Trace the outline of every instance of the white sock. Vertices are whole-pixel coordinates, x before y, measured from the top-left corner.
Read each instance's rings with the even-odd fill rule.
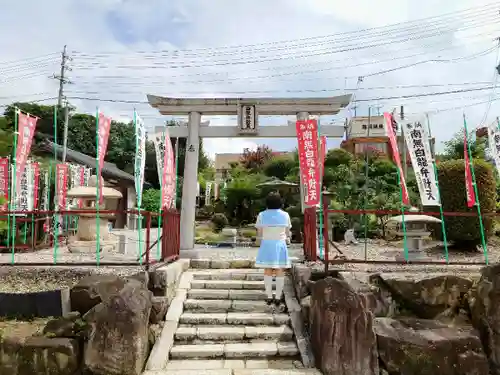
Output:
[[[276,279],[276,299],[280,299],[283,293],[284,285],[284,276],[277,276]]]
[[[272,291],[273,277],[271,276],[265,275],[264,278],[265,291],[268,299],[272,299],[273,296]]]

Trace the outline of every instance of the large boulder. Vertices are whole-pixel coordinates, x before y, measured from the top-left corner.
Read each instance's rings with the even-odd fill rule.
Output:
[[[363,303],[366,309],[371,312],[375,317],[382,317],[391,316],[394,312],[395,308],[395,304],[390,293],[386,290],[370,283],[370,275],[366,273],[354,272],[340,272],[340,277],[349,284],[352,289],[362,297]]]
[[[130,278],[122,288],[110,295],[103,298],[102,302],[89,311],[84,317],[90,328],[88,339],[84,352],[84,367],[95,375],[141,375],[148,354],[149,346],[149,329],[148,325],[152,304],[152,295],[144,283]]]
[[[316,364],[326,375],[378,375],[378,360],[376,352],[376,339],[373,330],[373,314],[364,308],[362,297],[351,288],[345,281],[329,277],[313,284],[312,289],[310,315],[310,322],[311,344],[316,358]]]
[[[372,275],[371,281],[391,293],[391,294],[401,308],[409,310],[411,314],[423,319],[432,319],[443,313],[451,307],[458,307],[473,285],[473,277],[467,278],[454,275],[432,274],[423,273],[421,274],[410,274],[393,273],[389,274],[380,274]]]
[[[500,265],[496,265],[484,267],[481,272],[481,277],[477,284],[471,291],[469,297],[469,301],[470,309],[473,325],[479,331],[483,346],[490,362],[491,371],[493,375],[500,375],[500,279]]]
[[[487,359],[482,350],[482,346],[476,332],[469,327],[453,328],[435,321],[410,318],[393,319],[389,318],[376,318],[374,322],[374,329],[376,333],[379,358],[382,366],[389,374],[410,375],[489,375],[489,368]]]
[[[124,287],[127,282],[132,280],[140,283],[147,287],[148,283],[148,274],[145,272],[141,272],[127,277],[122,277],[111,274],[96,274],[88,276],[82,279],[70,290],[71,311],[77,311],[83,315],[100,303],[103,299],[115,294]]]

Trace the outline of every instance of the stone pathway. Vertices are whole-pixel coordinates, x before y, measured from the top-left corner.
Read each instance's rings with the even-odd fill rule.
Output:
[[[298,346],[290,315],[275,307],[266,305],[262,270],[251,268],[252,261],[206,261],[198,260],[196,264],[203,266],[202,261],[208,265],[203,268],[190,269],[182,275],[177,293],[168,311],[164,328],[159,342],[151,354],[144,375],[199,375],[203,374],[218,375],[304,374],[319,375],[319,371],[313,368],[305,368],[301,359],[303,355]],[[247,268],[215,268],[234,265],[239,262],[240,266],[248,264]]]

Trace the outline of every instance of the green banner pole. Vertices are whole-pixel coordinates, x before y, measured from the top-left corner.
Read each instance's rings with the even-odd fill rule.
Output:
[[[322,181],[322,168],[325,166],[322,166],[322,160],[320,160],[322,155],[320,155],[321,149],[321,141],[320,120],[320,116],[318,116],[317,125],[317,144],[319,149],[318,156],[318,160],[319,166],[318,170],[320,174],[319,195],[319,213],[320,211],[319,220],[319,224],[320,230],[318,242],[319,250],[319,258],[324,259],[323,249],[324,247],[324,230],[323,225],[326,225],[328,223],[323,223],[323,215],[324,209],[323,204]],[[325,147],[326,150],[326,144]]]
[[[12,210],[11,209],[11,187],[12,183],[15,179],[12,176],[11,160],[11,156],[9,154],[7,163],[8,169],[8,176],[7,176],[9,183],[8,182],[7,193],[7,199],[8,211]],[[7,232],[6,247],[10,249],[10,234],[11,236],[10,228],[11,224],[10,211],[7,215]]]
[[[364,175],[365,179],[364,184],[363,205],[363,210],[365,211],[363,215],[364,223],[364,260],[367,261],[367,248],[368,226],[368,216],[366,212],[368,186],[367,186],[369,174],[369,162],[368,151],[368,147],[366,144],[365,149],[365,173]],[[368,117],[367,134],[367,138],[371,137],[370,136],[371,118],[371,107],[368,107]]]
[[[441,198],[441,193],[439,185],[438,175],[438,171],[436,162],[435,157],[431,149],[433,168],[436,182],[436,186],[438,195],[438,199],[440,203],[439,208],[440,212],[441,224],[442,234],[444,243],[445,253],[445,258],[447,264],[449,261],[449,256],[447,238],[445,220],[443,209],[443,204]],[[431,147],[432,134],[429,115],[426,113],[427,124],[429,139],[429,146]]]
[[[96,226],[96,265],[99,266],[100,264],[100,216],[99,212],[100,200],[100,179],[99,156],[99,108],[96,108],[96,182]]]
[[[54,108],[54,164],[56,169],[55,176],[55,185],[56,189],[54,198],[54,211],[57,213],[59,210],[59,205],[57,201],[58,196],[57,193],[57,182],[58,178],[57,173],[57,145],[58,147],[57,138],[57,134],[58,108],[57,104]],[[54,218],[54,252],[53,256],[54,264],[57,264],[58,252],[58,247],[59,243],[58,239],[59,233],[59,225],[60,215],[56,214]]]
[[[137,202],[139,222],[138,225],[138,238],[139,240],[138,253],[139,264],[142,265],[142,241],[143,243],[142,236],[142,225],[141,204],[141,200],[140,197]],[[136,156],[139,151],[139,139],[137,135],[137,116],[135,108],[134,111],[134,119],[133,117],[136,139]],[[136,158],[135,167],[135,177],[136,183],[137,181],[137,174],[140,168],[137,164],[137,160]],[[143,188],[138,183],[136,184],[139,190],[136,193],[139,198],[142,193],[140,190]],[[146,251],[150,251],[147,248]]]
[[[17,171],[17,160],[16,153],[17,155],[18,132],[18,117],[20,112],[19,108],[15,107],[14,109],[15,113],[14,120],[14,146],[12,151],[13,153],[13,161],[12,184],[12,197],[10,201],[10,207],[9,211],[15,210],[17,209],[16,200],[16,189],[17,181],[16,177]],[[11,263],[14,264],[15,260],[16,229],[16,215],[15,212],[12,216],[12,227],[11,238],[12,242],[11,257]]]
[[[475,195],[476,205],[479,222],[480,227],[481,239],[486,266],[489,264],[488,257],[488,253],[485,236],[482,216],[477,185],[475,175],[474,165],[471,152],[470,144],[468,138],[468,131],[465,113],[463,115],[464,126],[465,134],[464,132],[465,141],[467,145],[467,152],[469,160],[469,165],[471,170],[472,180],[473,187]]]

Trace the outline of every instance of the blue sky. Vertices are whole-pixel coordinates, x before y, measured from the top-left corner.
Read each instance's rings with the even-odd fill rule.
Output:
[[[53,53],[52,57],[2,65],[0,69],[0,98],[14,98],[18,100],[37,100],[57,95],[57,82],[47,77],[58,70],[58,53],[66,43],[72,56],[70,78],[73,83],[66,88],[66,94],[79,111],[92,113],[97,105],[105,112],[117,119],[129,119],[135,106],[151,129],[166,120],[146,104],[120,103],[144,101],[147,93],[169,96],[237,97],[248,96],[332,96],[355,92],[358,114],[365,115],[369,106],[385,111],[404,105],[408,114],[420,116],[430,111],[435,136],[441,143],[460,129],[462,112],[466,112],[472,126],[493,120],[499,111],[498,102],[487,104],[490,95],[497,96],[496,92],[483,88],[493,83],[495,60],[494,41],[500,31],[494,10],[488,13],[488,5],[458,15],[438,18],[421,25],[407,22],[488,3],[469,0],[446,1],[380,0],[376,2],[365,0],[342,1],[338,0],[254,0],[248,3],[229,0],[151,0],[147,2],[135,0],[52,0],[50,6],[36,0],[19,0],[2,9],[0,16],[0,46],[4,62]],[[279,150],[295,148],[294,140],[269,140],[235,139],[230,142],[226,140],[206,140],[205,145],[212,156],[214,152],[236,152],[263,142]],[[463,89],[469,87],[484,87],[480,90],[448,95],[404,99],[402,96]],[[212,125],[235,124],[235,118],[210,118]],[[343,122],[350,112],[344,111],[334,119],[322,118],[322,123]],[[380,27],[401,22],[392,29],[354,32],[361,29]],[[445,30],[431,37],[421,38],[433,28]],[[419,64],[405,69],[397,68],[430,59],[441,60]],[[355,90],[358,76],[365,76],[363,83]],[[29,27],[19,28],[19,17]],[[296,39],[288,44],[272,42]],[[261,118],[261,124],[269,123],[271,119]],[[229,49],[225,47],[245,45],[251,46]],[[284,124],[287,118],[272,120]],[[0,99],[1,106],[11,99]],[[337,144],[339,140],[330,142],[330,148]],[[383,44],[377,47],[367,48],[371,44]],[[59,12],[55,23],[54,12]]]

